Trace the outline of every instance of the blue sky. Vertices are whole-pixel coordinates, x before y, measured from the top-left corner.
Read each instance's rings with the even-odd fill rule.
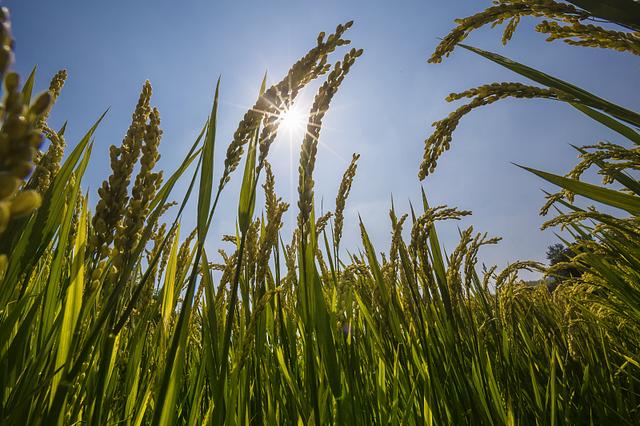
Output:
[[[50,120],[55,128],[68,119],[67,142],[73,146],[104,109],[112,108],[97,132],[93,158],[85,180],[95,203],[97,186],[108,176],[108,146],[121,143],[142,83],[149,78],[154,88],[152,102],[161,111],[163,134],[160,167],[171,172],[187,151],[210,109],[216,78],[222,75],[217,152],[217,172],[221,170],[222,155],[241,116],[255,100],[262,76],[267,70],[270,84],[281,79],[290,65],[314,45],[318,31],[332,32],[336,25],[353,19],[355,24],[348,34],[353,46],[365,50],[337,94],[322,131],[316,169],[316,203],[333,210],[337,187],[353,151],[362,155],[347,209],[343,248],[359,247],[357,216],[359,212],[379,250],[387,250],[390,231],[388,213],[392,194],[398,210],[409,211],[408,201],[419,202],[420,187],[417,172],[430,124],[456,108],[443,100],[448,93],[495,81],[524,81],[517,76],[469,52],[458,50],[440,65],[427,64],[426,59],[456,19],[477,12],[491,2],[438,0],[408,1],[278,1],[149,0],[97,2],[83,1],[5,0],[12,13],[17,62],[14,67],[26,76],[34,65],[38,66],[37,89],[44,90],[55,71],[66,67],[70,76]],[[544,201],[540,188],[553,189],[541,180],[514,166],[511,162],[563,174],[576,162],[576,153],[568,144],[590,144],[605,139],[616,141],[617,137],[565,105],[548,101],[507,101],[476,111],[464,119],[455,134],[452,149],[443,156],[435,173],[422,182],[432,205],[447,204],[474,211],[473,216],[461,222],[440,227],[444,243],[451,252],[457,240],[457,226],[474,225],[474,229],[505,238],[499,246],[484,250],[484,262],[501,266],[518,259],[544,260],[546,247],[556,241],[552,231],[541,232],[538,210]],[[619,53],[547,43],[532,28],[532,21],[526,19],[508,47],[500,45],[500,30],[482,29],[467,39],[470,44],[502,54],[571,82],[631,109],[640,110],[638,58]],[[281,137],[272,149],[269,159],[275,168],[278,192],[293,205],[285,233],[289,231],[295,214],[298,150],[300,141]],[[224,193],[211,234],[212,243],[220,233],[233,233],[240,177],[237,173]],[[304,92],[300,104],[308,106],[317,83]],[[192,229],[196,215],[187,215],[184,227]]]

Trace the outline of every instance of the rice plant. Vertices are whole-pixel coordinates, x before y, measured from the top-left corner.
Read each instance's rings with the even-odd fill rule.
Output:
[[[541,212],[558,211],[544,226],[561,226],[573,237],[571,267],[581,271],[550,292],[546,286],[529,286],[517,278],[519,269],[535,270],[553,277],[565,263],[549,268],[533,261],[516,262],[504,270],[478,268],[479,250],[500,240],[470,228],[461,230],[459,243],[445,252],[436,230],[438,221],[459,219],[471,213],[446,206],[430,206],[423,191],[418,206],[405,213],[389,207],[391,246],[383,253],[371,243],[364,223],[345,224],[344,211],[353,182],[357,180],[357,153],[344,173],[332,211],[316,218],[313,171],[323,120],[340,86],[363,53],[344,38],[353,22],[340,25],[329,36],[321,32],[312,48],[274,85],[263,82],[257,101],[245,114],[226,149],[222,173],[213,171],[220,81],[213,96],[211,113],[178,169],[167,175],[156,169],[162,138],[160,112],[154,107],[151,83],[144,84],[121,144],[109,148],[111,171],[96,194],[82,193],[82,180],[92,153],[93,134],[104,118],[102,114],[66,155],[65,127],[52,130],[47,119],[67,76],[63,70],[53,77],[48,92],[32,97],[35,72],[23,82],[9,69],[13,56],[8,10],[0,11],[0,75],[4,81],[0,137],[0,420],[1,424],[217,424],[634,424],[640,416],[640,184],[637,179],[640,115],[547,74],[493,53],[460,44],[469,32],[484,25],[508,22],[502,41],[507,43],[523,15],[544,19],[535,30],[571,44],[639,54],[640,5],[630,0],[603,3],[594,1],[501,0],[479,14],[457,21],[457,27],[440,43],[430,61],[439,62],[459,45],[539,84],[493,83],[452,95],[447,100],[471,100],[438,123],[426,141],[419,179],[436,172],[437,159],[449,148],[457,122],[474,109],[508,97],[539,98],[565,103],[618,133],[619,141],[576,146],[581,161],[565,177],[522,167],[559,187]],[[310,82],[321,79],[300,151],[298,199],[285,201],[275,192],[275,179],[268,158],[284,112]],[[224,236],[219,253],[208,253],[204,245],[222,193],[231,179],[241,179],[235,234]],[[363,249],[348,254],[340,245],[344,226],[359,226]],[[282,217],[296,201],[298,224],[292,235],[282,235]],[[619,216],[573,204],[577,196],[616,208]],[[604,177],[601,186],[579,180],[593,166]],[[181,178],[189,182],[187,192],[176,203],[174,187]],[[195,213],[197,227],[184,230],[181,218]],[[264,191],[265,206],[256,209],[257,191]],[[590,23],[607,20],[606,28]]]

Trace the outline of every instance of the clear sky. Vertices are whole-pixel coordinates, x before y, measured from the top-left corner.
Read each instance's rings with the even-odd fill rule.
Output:
[[[143,81],[149,78],[154,88],[152,103],[160,109],[163,132],[160,167],[171,172],[187,151],[210,111],[215,80],[222,74],[217,153],[218,166],[240,118],[255,100],[263,73],[267,70],[270,84],[281,79],[291,64],[313,47],[318,31],[332,32],[336,25],[353,19],[356,25],[348,32],[353,46],[365,50],[337,94],[322,131],[316,169],[316,203],[333,210],[336,190],[353,151],[362,155],[346,213],[344,248],[358,248],[357,213],[361,214],[378,249],[387,251],[390,231],[388,211],[392,194],[398,210],[409,211],[408,200],[419,203],[420,185],[416,175],[431,122],[446,116],[456,106],[443,101],[448,93],[495,81],[524,81],[517,76],[467,51],[458,50],[440,65],[427,64],[426,59],[457,18],[467,16],[489,5],[490,1],[423,0],[419,1],[284,1],[144,0],[80,1],[11,0],[3,3],[11,9],[16,47],[16,69],[26,76],[34,65],[38,66],[37,90],[44,90],[55,71],[66,67],[70,76],[50,120],[55,128],[68,119],[67,142],[73,146],[104,109],[112,108],[97,132],[93,158],[85,180],[95,203],[97,186],[109,175],[108,146],[121,143]],[[511,161],[563,175],[577,160],[570,143],[581,145],[617,138],[567,106],[549,101],[507,101],[476,111],[464,119],[455,134],[452,149],[443,156],[435,173],[422,183],[432,205],[447,204],[474,211],[473,216],[455,225],[441,226],[442,239],[450,253],[457,240],[457,226],[469,226],[505,238],[499,246],[484,250],[484,262],[501,265],[520,259],[544,260],[546,247],[556,241],[552,231],[541,232],[538,210],[544,201],[540,188],[553,188],[513,165]],[[482,29],[467,39],[470,44],[502,54],[572,82],[607,99],[636,110],[640,109],[639,59],[626,54],[546,43],[543,36],[534,32],[530,20],[525,20],[507,48],[500,45],[500,30]],[[299,140],[278,139],[270,154],[280,194],[292,204],[289,230],[295,214]],[[225,192],[211,234],[212,240],[221,233],[233,233],[240,175],[236,173]],[[302,103],[311,101],[317,83],[303,94]],[[184,225],[191,230],[196,214],[186,216]]]

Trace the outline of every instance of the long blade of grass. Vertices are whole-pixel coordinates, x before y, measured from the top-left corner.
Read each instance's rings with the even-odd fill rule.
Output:
[[[60,366],[66,364],[71,346],[73,334],[76,328],[81,308],[85,277],[85,253],[87,241],[87,227],[88,221],[87,198],[85,197],[82,202],[77,229],[73,246],[73,259],[71,262],[71,282],[66,291],[66,299],[64,303],[64,310],[63,317],[55,363],[56,369]],[[52,402],[57,386],[62,375],[62,370],[54,378],[51,387],[51,402]]]
[[[69,185],[67,189],[69,195],[62,218],[60,230],[58,236],[58,242],[50,269],[47,286],[45,290],[45,296],[40,331],[40,344],[43,345],[43,340],[51,329],[58,307],[57,298],[60,291],[68,250],[69,238],[74,214],[74,210],[80,187],[81,179],[86,169],[91,153],[92,145],[89,145],[74,175],[76,179],[72,179],[73,184]],[[69,337],[72,332],[71,330],[66,330],[66,337]],[[68,313],[70,315],[77,315],[76,311]],[[79,300],[72,299],[72,301],[79,303]],[[79,309],[79,304],[72,309]],[[70,326],[71,322],[66,324]],[[82,258],[81,262],[85,262]]]
[[[11,253],[10,260],[3,283],[7,284],[15,282],[18,275],[30,271],[33,265],[49,245],[60,223],[64,208],[65,196],[67,192],[66,187],[75,168],[82,155],[86,153],[87,147],[96,129],[108,111],[107,109],[83,137],[71,153],[60,169],[47,193],[44,195],[42,204],[35,214],[26,219],[26,225],[23,229],[19,223],[15,228],[6,232],[0,242],[0,252]],[[6,303],[7,298],[11,295],[13,290],[6,289],[0,293],[0,303]]]
[[[202,165],[203,171],[200,178],[198,205],[198,241],[195,258],[175,330],[167,356],[166,370],[161,381],[156,408],[153,417],[152,424],[173,424],[175,417],[175,409],[176,393],[182,383],[182,372],[189,322],[201,255],[209,224],[208,217],[211,197],[210,190],[213,178],[213,158],[216,128],[216,117],[209,117],[208,135],[205,139],[202,154]],[[217,85],[212,112],[217,112],[219,86]]]
[[[617,191],[586,183],[530,168],[522,166],[518,166],[550,182],[574,193],[604,204],[627,211],[632,214],[636,215],[640,214],[640,197],[630,195]]]
[[[32,92],[35,80],[36,71],[38,66],[34,66],[24,85],[22,89],[22,97],[25,104],[28,105],[31,103]]]
[[[640,127],[640,114],[607,101],[588,92],[576,86],[517,62],[503,56],[467,45],[460,44],[460,46],[530,79],[546,86],[558,89],[574,97],[586,105],[603,111],[611,115],[636,127]]]
[[[165,334],[169,331],[170,321],[174,311],[175,301],[177,295],[175,283],[177,268],[177,261],[180,233],[180,223],[179,223],[174,232],[174,238],[170,248],[169,256],[166,267],[164,284],[162,290],[162,300],[161,311]]]
[[[636,31],[640,31],[640,4],[634,0],[609,0],[605,1],[599,0],[568,0],[568,2],[588,11],[598,17],[635,29]]]
[[[614,170],[610,170],[605,168],[605,163],[600,160],[596,160],[595,164],[612,177],[618,182],[637,195],[640,196],[640,183],[634,179],[626,173],[622,171]],[[571,146],[582,154],[586,154],[586,150],[577,146],[571,145]]]
[[[640,134],[635,130],[612,118],[611,117],[585,105],[575,103],[571,103],[571,105],[591,118],[599,122],[605,126],[618,133],[635,143],[636,145],[640,145]]]
[[[212,184],[213,180],[213,164],[215,141],[216,120],[218,104],[220,82],[220,78],[218,78],[215,91],[214,100],[211,113],[208,122],[203,149],[203,158],[199,191],[198,205],[197,209],[198,237],[199,241],[203,241],[206,231],[207,219],[210,211]]]

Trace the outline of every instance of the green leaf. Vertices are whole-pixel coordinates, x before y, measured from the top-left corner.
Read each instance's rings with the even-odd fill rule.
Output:
[[[193,301],[198,273],[205,240],[208,230],[213,209],[209,213],[211,202],[211,192],[213,176],[213,161],[219,88],[220,79],[218,79],[211,116],[208,123],[206,136],[202,152],[202,166],[198,202],[198,242],[195,256],[182,304],[167,356],[166,368],[160,383],[155,412],[151,424],[158,425],[173,424],[176,419],[177,394],[181,387],[183,378],[183,370],[187,347],[188,328],[193,306]]]
[[[214,100],[210,117],[209,117],[202,155],[203,157],[199,192],[197,216],[198,222],[198,240],[202,242],[206,233],[208,218],[211,205],[211,194],[213,183],[213,163],[215,142],[216,126],[216,122],[219,94],[220,78],[218,78],[215,91]]]
[[[22,89],[22,95],[24,103],[28,106],[31,102],[32,92],[34,84],[36,71],[38,66],[34,66],[31,72]]]
[[[66,120],[61,127],[57,132],[60,137],[64,136],[66,130],[67,122]]]
[[[445,255],[443,254],[441,244],[440,244],[435,224],[432,224],[428,232],[429,244],[432,261],[432,265],[435,272],[435,276],[440,294],[445,308],[452,319],[453,315],[453,309],[449,292],[449,287],[446,276],[446,270],[447,268],[444,261]],[[429,209],[429,206],[427,198],[423,188],[421,188],[423,207],[425,211]]]
[[[255,169],[256,153],[256,140],[258,132],[256,130],[256,137],[250,142],[247,155],[239,202],[238,213],[238,222],[241,234],[245,234],[252,219],[255,205],[256,183],[256,173]]]
[[[571,96],[576,98],[579,102],[591,107],[601,110],[619,119],[640,128],[640,114],[627,109],[607,101],[588,92],[576,86],[529,67],[497,54],[479,49],[468,45],[460,44],[460,46],[486,58],[521,75],[546,86],[560,90]]]
[[[5,277],[4,284],[12,283],[18,275],[30,271],[33,264],[39,259],[41,254],[47,249],[60,223],[64,208],[66,189],[74,169],[87,147],[96,129],[108,111],[106,110],[84,136],[62,166],[49,189],[44,195],[42,204],[35,214],[16,223],[8,230],[4,234],[0,242],[0,252],[11,253],[10,262]],[[12,292],[0,292],[0,304],[9,296]],[[81,175],[76,178],[81,180]]]
[[[207,253],[203,249],[202,254],[203,278],[200,285],[204,285],[205,298],[205,302],[203,306],[203,341],[208,343],[204,347],[204,351],[203,355],[206,362],[207,370],[210,380],[215,380],[218,369],[219,348],[218,329],[218,322],[216,310],[214,285],[210,270],[204,265],[208,265]]]
[[[179,239],[180,235],[180,225],[178,222],[178,225],[175,229],[175,235],[170,250],[165,271],[165,278],[162,290],[162,307],[161,309],[164,329],[164,333],[168,333],[171,319],[174,309],[176,298],[176,289],[175,282],[177,267],[178,250],[180,243]]]
[[[364,225],[361,219],[359,220],[362,240],[373,277],[379,290],[387,317],[390,325],[393,336],[401,336],[401,332],[399,320],[396,312],[397,307],[393,302],[392,293],[393,289],[389,289],[388,285],[385,281],[378,261],[374,249]]]
[[[640,196],[640,183],[634,179],[626,173],[622,171],[612,170],[614,171],[607,170],[606,173],[610,175],[618,182],[623,185],[628,189],[634,192],[635,194]],[[604,171],[605,169],[605,163],[600,160],[595,160],[595,164],[599,167]],[[583,154],[585,154],[587,151],[579,147],[572,145],[574,148]]]
[[[640,133],[605,114],[599,112],[585,105],[574,103],[569,103],[574,107],[588,116],[630,140],[640,146]]]
[[[55,365],[58,367],[63,366],[67,361],[82,305],[85,276],[85,252],[87,241],[87,228],[89,217],[87,206],[87,198],[85,197],[82,202],[77,229],[73,245],[73,258],[67,261],[71,264],[71,282],[66,291],[66,298],[63,305],[63,317]],[[57,386],[62,375],[62,370],[54,378],[51,386],[50,397],[52,402]],[[75,206],[75,198],[69,202],[71,207]],[[73,208],[70,208],[70,215],[73,216]]]
[[[135,426],[139,426],[141,425],[144,418],[144,415],[149,404],[150,399],[152,392],[152,387],[150,386],[145,393],[134,422],[133,425]]]
[[[563,177],[553,174],[518,165],[520,167],[554,184],[570,191],[574,193],[604,204],[624,210],[634,215],[640,214],[640,197],[630,195],[617,191],[586,183],[573,179]]]
[[[319,349],[332,392],[335,398],[339,398],[341,395],[340,371],[336,353],[335,341],[333,335],[329,313],[323,293],[322,288],[322,283],[315,262],[315,246],[311,244],[307,244],[305,248],[305,270],[306,272],[305,283],[308,287],[311,311],[314,315],[312,322],[316,327],[317,336]],[[310,222],[310,227],[314,227],[315,220],[313,218]]]
[[[167,181],[163,186],[157,193],[155,197],[150,206],[149,210],[153,211],[159,206],[157,205],[164,204],[168,199],[168,197],[176,182],[182,175],[187,168],[188,168],[195,158],[200,158],[200,154],[203,150],[200,148],[185,158],[185,159],[181,165]],[[199,139],[197,139],[195,144],[199,143]]]
[[[50,268],[48,283],[46,287],[42,318],[42,323],[40,329],[40,343],[42,346],[44,340],[51,329],[58,306],[58,293],[61,289],[61,286],[66,268],[70,232],[72,226],[74,211],[82,177],[84,175],[92,150],[92,145],[90,144],[85,152],[83,157],[74,174],[75,179],[71,179],[74,185],[69,184],[65,189],[65,195],[70,194],[62,208],[64,213],[61,217],[58,242]],[[72,319],[74,324],[77,319],[78,312],[69,312],[68,325]],[[71,300],[80,303],[74,296]],[[69,330],[67,330],[68,335],[73,333]],[[71,344],[68,340],[64,344]]]
[[[597,17],[635,29],[636,31],[640,31],[640,3],[636,0],[609,0],[605,1],[601,0],[566,0],[569,2],[589,12]]]

